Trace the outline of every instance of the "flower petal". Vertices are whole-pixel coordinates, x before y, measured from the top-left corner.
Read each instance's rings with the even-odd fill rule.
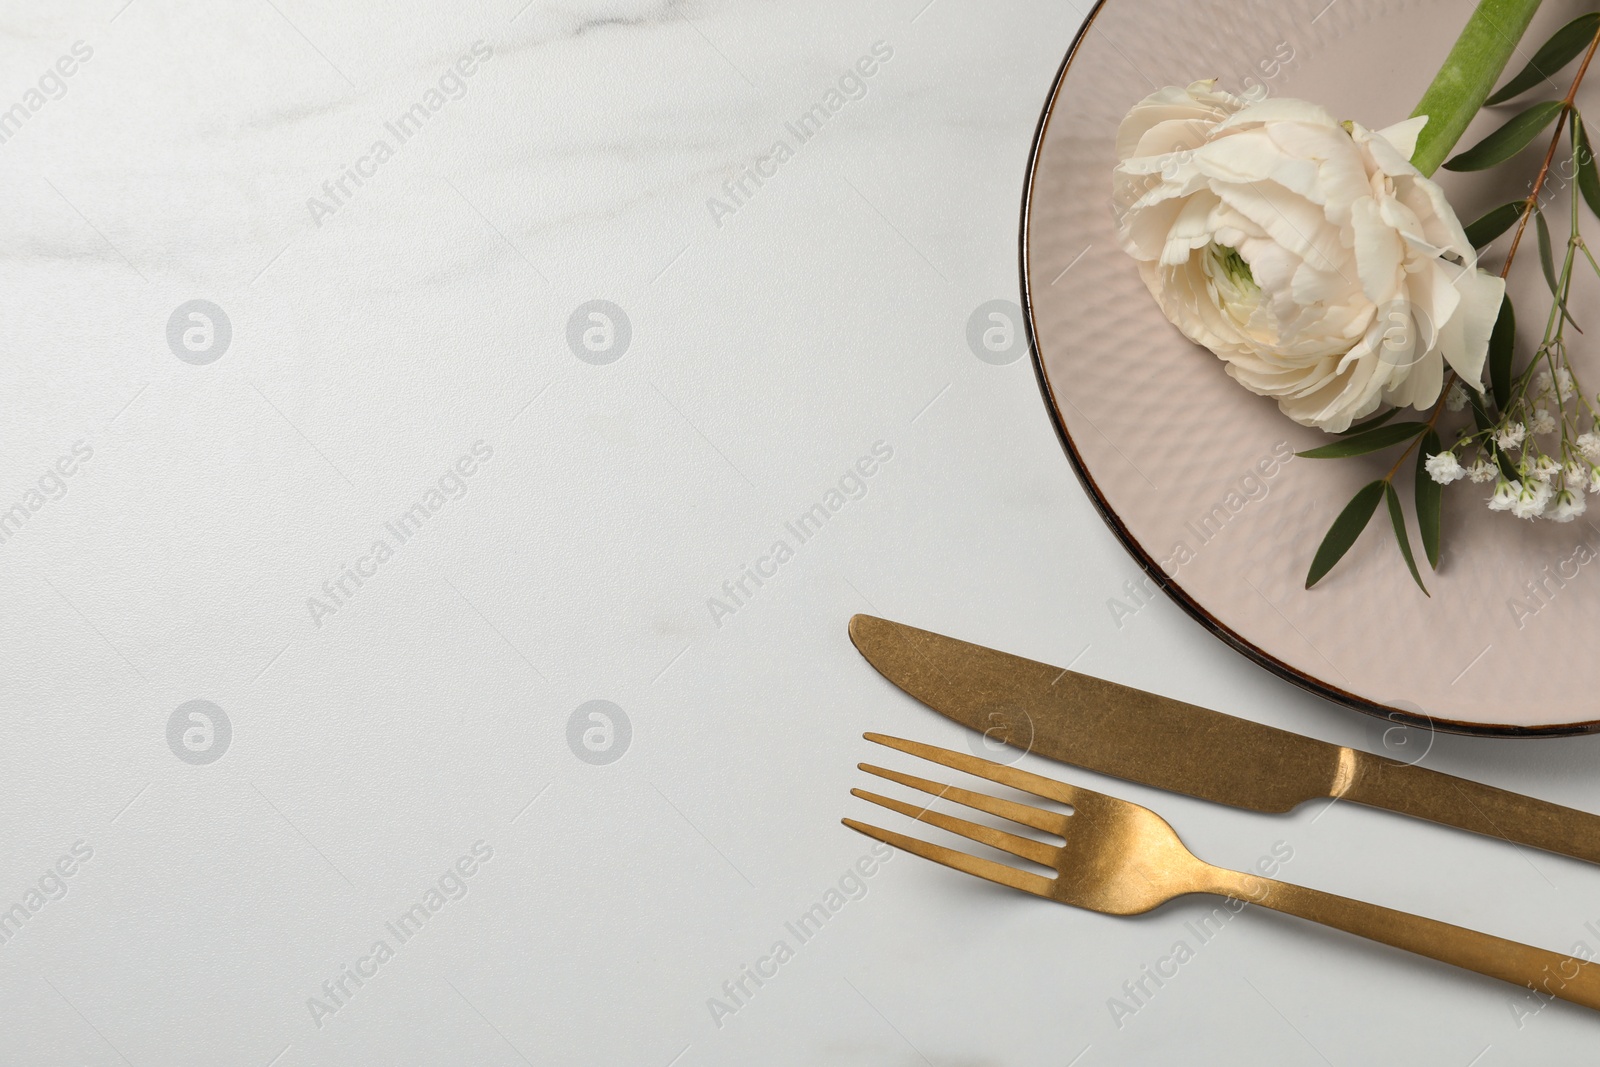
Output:
[[[1137,154],[1140,142],[1151,129],[1162,123],[1192,123],[1198,128],[1208,128],[1244,107],[1244,101],[1225,93],[1214,91],[1215,80],[1193,82],[1189,87],[1165,86],[1133,106],[1120,124],[1116,137],[1116,151],[1119,160],[1125,160]]]
[[[1505,279],[1477,269],[1460,270],[1452,285],[1460,294],[1459,313],[1451,316],[1440,336],[1440,348],[1444,358],[1456,372],[1473,387],[1482,383],[1483,367],[1487,355],[1488,343],[1500,310],[1505,291]]]
[[[1397,152],[1408,160],[1414,155],[1417,140],[1429,120],[1427,115],[1423,115],[1410,118],[1373,132],[1378,137],[1385,139]]]
[[[1399,234],[1383,220],[1380,205],[1371,197],[1363,197],[1355,202],[1352,209],[1355,260],[1364,293],[1373,304],[1380,305],[1400,297],[1399,280],[1405,246]]]

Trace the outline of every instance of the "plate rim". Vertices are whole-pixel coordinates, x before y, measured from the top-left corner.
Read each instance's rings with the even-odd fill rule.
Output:
[[[1330,701],[1383,720],[1429,730],[1473,736],[1501,738],[1542,738],[1585,735],[1600,732],[1600,719],[1541,726],[1481,723],[1438,718],[1370,701],[1279,660],[1221,622],[1165,572],[1122,521],[1099,488],[1072,440],[1046,372],[1035,327],[1030,268],[1029,226],[1041,150],[1072,62],[1100,13],[1111,0],[1096,0],[1074,37],[1054,77],[1030,144],[1021,205],[1019,249],[1019,268],[1023,324],[1030,357],[1041,398],[1060,443],[1075,474],[1097,512],[1126,551],[1157,586],[1203,628],[1242,655],[1277,676]]]

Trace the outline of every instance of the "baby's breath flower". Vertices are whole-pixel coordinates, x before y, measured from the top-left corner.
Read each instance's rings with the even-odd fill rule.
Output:
[[[1576,446],[1586,459],[1594,463],[1600,463],[1600,433],[1590,431],[1579,436],[1576,440]]]
[[[1449,450],[1429,456],[1425,462],[1425,468],[1433,480],[1441,485],[1447,485],[1465,476],[1467,472],[1459,463],[1454,453]]]
[[[1564,486],[1578,492],[1584,492],[1590,482],[1590,466],[1578,460],[1570,461],[1564,470],[1563,481]]]
[[[1534,480],[1541,482],[1546,482],[1563,471],[1561,465],[1548,455],[1538,457],[1528,470]],[[1528,466],[1526,457],[1518,469]]]
[[[1530,520],[1543,514],[1552,496],[1552,490],[1548,481],[1522,482],[1520,491],[1511,505],[1511,511],[1516,517]]]
[[[1493,479],[1498,472],[1497,466],[1484,459],[1480,458],[1466,470],[1467,477],[1474,483],[1484,483]]]
[[[1555,507],[1548,512],[1545,517],[1557,523],[1568,523],[1585,512],[1587,504],[1586,499],[1581,490],[1575,493],[1563,488],[1555,497]]]
[[[1553,415],[1545,407],[1541,407],[1536,410],[1530,426],[1531,432],[1536,435],[1552,433],[1556,428],[1557,423]]]
[[[1464,409],[1468,402],[1466,389],[1458,378],[1452,385],[1447,394],[1446,401],[1447,411],[1458,412]]]
[[[1534,383],[1535,395],[1543,395],[1551,390],[1552,382],[1552,376],[1548,370],[1544,369],[1539,371],[1535,378]]]
[[[1555,373],[1555,381],[1559,400],[1563,402],[1571,398],[1575,393],[1574,379],[1569,369],[1565,367],[1558,367]]]
[[[1508,450],[1518,448],[1522,445],[1526,435],[1526,429],[1522,423],[1510,423],[1495,433],[1496,444],[1503,450]]]
[[[1508,481],[1502,477],[1497,482],[1493,496],[1488,501],[1488,508],[1492,511],[1503,511],[1510,510],[1516,502],[1522,490],[1522,485],[1520,481],[1512,480]]]

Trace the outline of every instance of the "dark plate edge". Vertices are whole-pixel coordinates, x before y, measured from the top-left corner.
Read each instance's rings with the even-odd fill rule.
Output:
[[[1302,672],[1273,657],[1224,625],[1167,575],[1121,521],[1099,489],[1075,447],[1045,373],[1034,324],[1029,269],[1029,221],[1039,155],[1050,120],[1073,58],[1108,0],[1097,0],[1077,33],[1056,74],[1031,142],[1022,197],[1019,250],[1019,269],[1024,327],[1031,359],[1042,400],[1070,464],[1098,513],[1121,543],[1154,583],[1204,628],[1238,652],[1279,677],[1328,700],[1384,720],[1429,730],[1483,737],[1563,737],[1600,732],[1600,719],[1545,727],[1485,724],[1435,718],[1372,702]]]

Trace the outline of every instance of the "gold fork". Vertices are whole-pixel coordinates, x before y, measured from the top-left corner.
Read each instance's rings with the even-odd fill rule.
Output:
[[[1419,916],[1205,863],[1190,853],[1167,822],[1143,806],[973,756],[871,732],[865,739],[1071,807],[1069,814],[1002,799],[863,763],[860,770],[1063,839],[1058,846],[854,788],[854,796],[1056,871],[1054,879],[845,818],[843,824],[879,841],[969,874],[1070,905],[1113,915],[1137,915],[1186,894],[1211,894],[1256,904],[1600,1010],[1600,969],[1581,960]]]

